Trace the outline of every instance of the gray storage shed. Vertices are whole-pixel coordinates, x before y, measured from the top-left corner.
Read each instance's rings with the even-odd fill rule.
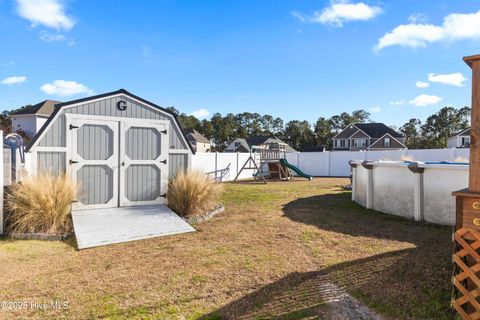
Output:
[[[78,202],[74,203],[74,209],[106,208],[111,207],[163,203],[168,184],[168,179],[180,170],[187,169],[194,152],[185,135],[175,115],[159,106],[121,89],[117,91],[55,105],[55,110],[43,127],[33,138],[26,150],[30,158],[29,170],[34,174],[48,171],[57,174],[68,173],[79,186]]]

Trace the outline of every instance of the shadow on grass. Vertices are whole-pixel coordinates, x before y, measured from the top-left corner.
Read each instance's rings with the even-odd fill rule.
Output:
[[[418,222],[400,217],[367,209],[351,201],[351,192],[345,192],[326,194],[297,199],[286,204],[282,209],[285,216],[294,221],[300,222],[308,225],[312,225],[320,229],[355,236],[371,237],[378,239],[393,240],[415,244],[417,246],[424,246],[432,244],[432,236],[437,237],[434,241],[440,240],[444,244],[448,242],[450,247],[452,227],[448,227],[436,225],[423,222]]]
[[[373,241],[379,239],[413,243],[416,247],[371,256],[366,258],[355,259],[313,272],[303,273],[292,273],[283,278],[218,309],[199,319],[351,319],[330,313],[328,303],[331,293],[321,289],[326,281],[332,281],[375,310],[397,319],[453,319],[453,314],[449,305],[451,289],[450,283],[451,267],[451,228],[419,223],[393,216],[365,209],[351,202],[349,192],[344,192],[297,199],[285,205],[283,209],[285,216],[292,220],[314,226],[320,229],[350,235],[356,237],[371,237]]]

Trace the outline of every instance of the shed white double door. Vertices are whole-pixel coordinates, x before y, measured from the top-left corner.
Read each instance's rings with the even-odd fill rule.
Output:
[[[106,119],[95,119],[75,116],[67,119],[67,150],[69,150],[69,157],[67,165],[70,169],[71,176],[78,186],[77,202],[73,203],[73,209],[88,209],[164,203],[164,194],[167,190],[168,178],[168,134],[167,130],[168,124],[164,121],[126,118]]]

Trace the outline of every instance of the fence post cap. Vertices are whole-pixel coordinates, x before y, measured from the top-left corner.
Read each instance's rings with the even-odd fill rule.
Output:
[[[417,166],[420,164],[417,162],[411,162],[413,163],[409,163],[408,166],[407,166],[410,171],[414,173],[423,173],[425,168]]]
[[[373,167],[373,166],[371,162],[366,160],[361,163],[364,168],[369,170],[374,168]]]

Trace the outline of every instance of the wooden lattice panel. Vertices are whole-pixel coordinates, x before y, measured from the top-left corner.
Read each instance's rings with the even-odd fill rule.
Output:
[[[455,268],[452,281],[454,286],[454,294],[452,298],[452,306],[464,320],[475,320],[480,319],[480,277],[476,274],[480,272],[480,231],[478,230],[464,227],[458,230],[454,233],[455,251],[453,255],[453,260]]]

